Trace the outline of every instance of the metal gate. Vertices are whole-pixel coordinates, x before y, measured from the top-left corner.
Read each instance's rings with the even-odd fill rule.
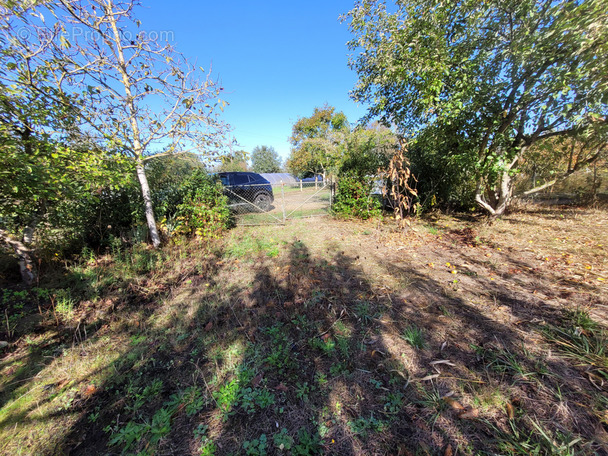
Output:
[[[334,198],[334,184],[328,180],[313,182],[277,183],[273,184],[258,185],[225,186],[225,193],[229,200],[229,204],[237,225],[253,225],[284,224],[287,220],[299,218],[316,217],[328,215]]]

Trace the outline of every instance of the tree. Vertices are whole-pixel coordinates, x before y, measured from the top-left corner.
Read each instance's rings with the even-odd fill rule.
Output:
[[[74,0],[58,0],[57,4],[45,4],[58,20],[51,25],[39,20],[35,25],[27,24],[30,34],[48,42],[54,59],[47,62],[46,71],[54,76],[56,86],[64,96],[76,98],[79,102],[79,120],[88,135],[103,147],[120,150],[132,161],[140,184],[150,236],[154,246],[160,245],[149,186],[146,175],[145,164],[159,148],[170,154],[191,151],[211,155],[221,148],[227,126],[218,118],[218,109],[222,110],[226,103],[218,98],[223,89],[201,68],[197,68],[168,44],[162,43],[157,35],[138,30],[140,23],[134,12],[139,3],[135,1],[92,0],[85,3]],[[39,62],[44,62],[49,53],[42,53],[37,56]],[[69,30],[80,30],[77,35]]]
[[[221,157],[220,158],[220,163],[216,170],[222,172],[243,172],[248,171],[249,167],[247,161],[248,161],[249,153],[243,150],[235,152],[231,154],[227,154]]]
[[[360,127],[353,130],[346,138],[346,150],[340,161],[338,173],[342,175],[348,174],[353,175],[360,179],[368,178],[372,178],[377,175],[380,171],[386,169],[392,157],[397,149],[397,137],[392,130],[376,122],[364,127]]]
[[[549,188],[566,180],[573,174],[605,161],[608,156],[608,138],[587,131],[585,135],[577,135],[562,137],[552,137],[534,144],[522,158],[521,173],[517,180],[524,189],[520,192],[522,196],[527,196]],[[533,185],[522,185],[522,179],[528,177]]]
[[[438,151],[472,170],[475,180],[475,201],[493,216],[502,214],[511,200],[513,186],[512,179],[526,151],[537,142],[553,137],[562,137],[606,130],[608,109],[608,61],[599,57],[608,53],[608,5],[602,0],[505,0],[446,2],[431,0],[411,0],[398,2],[394,12],[389,12],[384,2],[360,0],[345,18],[355,38],[349,42],[350,49],[361,51],[349,63],[360,79],[351,96],[357,101],[370,103],[368,118],[378,116],[397,125],[404,135],[433,134]]]
[[[42,65],[36,57],[46,52],[48,43],[45,39],[26,43],[13,39],[17,35],[8,10],[0,9],[2,18],[0,22],[0,142],[2,149],[0,156],[0,241],[12,247],[18,260],[23,281],[30,285],[36,277],[33,261],[34,232],[40,222],[64,228],[79,216],[73,210],[84,202],[95,198],[95,192],[101,184],[113,185],[117,182],[109,169],[115,161],[112,155],[77,137],[79,109],[73,98],[64,94],[55,86],[45,66],[54,58],[47,55],[47,62]],[[17,17],[21,23],[28,23],[30,11],[23,7],[15,6],[13,18]],[[64,230],[61,237],[67,237]]]
[[[281,161],[279,155],[273,147],[265,146],[256,146],[253,150],[251,155],[252,165],[252,170],[257,173],[278,173],[281,169]]]
[[[350,130],[350,126],[346,117],[342,112],[335,112],[335,108],[326,105],[322,108],[315,108],[312,116],[301,118],[293,125],[290,141],[292,145],[291,153],[287,163],[288,170],[293,174],[300,177],[309,176],[313,174],[325,174],[335,168],[345,148],[345,140]]]

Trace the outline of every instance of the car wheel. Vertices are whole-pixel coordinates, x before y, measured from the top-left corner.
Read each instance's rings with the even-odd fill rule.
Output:
[[[253,203],[255,205],[256,209],[263,211],[261,212],[266,212],[270,210],[271,204],[271,200],[270,196],[266,193],[260,193],[255,196]]]

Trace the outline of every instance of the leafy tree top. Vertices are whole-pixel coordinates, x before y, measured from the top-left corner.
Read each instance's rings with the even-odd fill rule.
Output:
[[[348,46],[359,53],[350,60],[350,66],[358,72],[359,80],[351,95],[356,101],[370,104],[368,117],[379,117],[398,126],[405,135],[423,131],[464,166],[474,170],[477,181],[477,202],[491,213],[504,210],[510,197],[511,189],[510,179],[526,149],[538,141],[555,136],[578,135],[586,131],[598,132],[608,126],[608,62],[600,56],[608,55],[608,4],[601,0],[503,0],[446,2],[437,0],[404,0],[389,9],[383,1],[359,0],[346,18],[355,37]]]
[[[344,113],[336,111],[334,107],[326,106],[314,109],[312,116],[300,118],[293,126],[290,141],[292,145],[292,151],[287,163],[287,167],[294,175],[303,176],[308,174],[325,173],[336,166],[345,146],[345,140],[350,130],[350,125]]]
[[[259,173],[277,173],[281,171],[281,161],[279,155],[273,147],[265,146],[256,146],[253,150],[251,155],[252,167],[252,171]]]
[[[608,53],[608,4],[599,0],[506,0],[443,2],[436,0],[411,0],[398,2],[397,12],[389,13],[384,3],[367,0],[358,2],[348,16],[351,30],[357,37],[349,42],[350,49],[361,51],[359,55],[351,59],[350,66],[359,73],[359,82],[352,93],[354,100],[371,103],[370,116],[379,116],[414,131],[434,122],[447,122],[467,116],[470,124],[497,124],[497,130],[513,129],[529,137],[591,123],[606,115],[608,98],[608,61],[599,57]]]

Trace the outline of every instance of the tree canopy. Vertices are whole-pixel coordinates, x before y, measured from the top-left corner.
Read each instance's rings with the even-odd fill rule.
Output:
[[[281,161],[279,155],[273,147],[265,146],[256,146],[253,150],[251,155],[252,167],[251,165],[252,171],[259,173],[277,173],[281,171]]]
[[[224,155],[219,158],[219,162],[214,168],[219,172],[244,172],[249,170],[248,159],[249,161],[249,153],[244,150],[238,150]]]
[[[291,154],[287,161],[287,168],[293,174],[299,177],[304,177],[316,174],[325,174],[336,166],[345,146],[345,140],[350,130],[350,126],[344,113],[336,111],[334,107],[325,105],[321,108],[314,108],[313,114],[309,117],[303,117],[298,119],[293,126],[290,141],[292,145]]]
[[[512,179],[526,150],[535,143],[551,137],[597,133],[606,128],[608,111],[608,62],[600,56],[608,54],[608,5],[602,0],[504,0],[448,2],[433,0],[406,0],[389,9],[384,2],[360,0],[345,18],[354,36],[349,45],[356,53],[349,63],[360,78],[351,95],[356,101],[370,104],[368,118],[379,117],[398,126],[403,135],[416,138],[425,131],[425,147],[433,147],[460,167],[469,169],[475,178],[475,198],[478,204],[490,213],[498,215],[507,207],[512,195]]]

